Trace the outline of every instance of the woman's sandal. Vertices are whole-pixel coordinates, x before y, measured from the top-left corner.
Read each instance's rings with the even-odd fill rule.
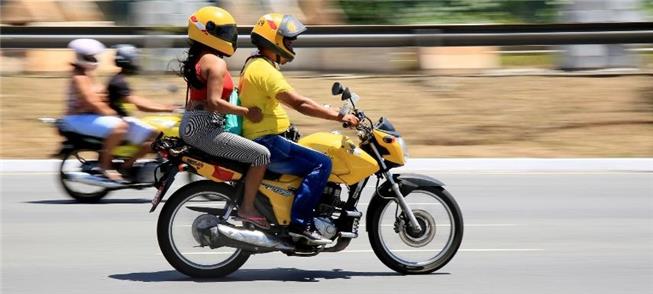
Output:
[[[237,220],[238,220],[244,223],[248,223],[260,229],[266,230],[270,229],[270,225],[267,221],[265,217],[261,216],[243,216],[239,214],[236,216]]]

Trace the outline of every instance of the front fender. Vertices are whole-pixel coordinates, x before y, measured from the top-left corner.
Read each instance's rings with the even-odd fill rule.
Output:
[[[441,187],[446,185],[444,183],[434,178],[428,176],[417,174],[394,174],[393,177],[394,181],[399,185],[401,193],[405,196],[417,188],[422,186]],[[395,196],[389,181],[385,181],[378,189],[378,193],[385,197],[393,197]]]
[[[402,195],[406,195],[420,187],[442,187],[446,184],[436,179],[428,176],[417,174],[396,174],[392,176],[394,180],[398,185]],[[366,229],[372,226],[370,216],[372,215],[371,211],[385,207],[387,201],[390,201],[386,198],[396,197],[392,190],[392,186],[390,182],[386,180],[383,184],[380,185],[371,200],[366,213]]]

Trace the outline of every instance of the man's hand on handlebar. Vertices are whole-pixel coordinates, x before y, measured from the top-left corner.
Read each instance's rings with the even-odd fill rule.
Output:
[[[341,120],[343,123],[343,127],[348,128],[357,126],[359,123],[359,119],[355,116],[351,114],[344,114],[346,115],[342,116]]]

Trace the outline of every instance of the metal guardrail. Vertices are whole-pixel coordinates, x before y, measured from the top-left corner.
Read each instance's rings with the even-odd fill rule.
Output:
[[[634,23],[598,23],[499,25],[421,25],[399,26],[312,26],[296,43],[295,47],[390,47],[413,46],[475,46],[494,45],[498,46],[517,45],[607,44],[619,43],[628,44],[642,44],[653,43],[653,22],[638,22]],[[2,26],[0,30],[0,48],[65,48],[69,41],[76,38],[95,38],[108,45],[128,43],[143,47],[187,47],[187,39],[184,27],[24,27]],[[249,40],[250,27],[239,27],[239,47],[251,47]]]

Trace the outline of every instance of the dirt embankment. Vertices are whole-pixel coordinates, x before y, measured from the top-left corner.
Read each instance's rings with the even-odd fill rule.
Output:
[[[341,102],[329,93],[333,81],[341,81],[362,97],[358,104],[371,118],[388,117],[407,140],[411,157],[653,157],[653,76],[591,77],[446,77],[424,76],[396,77],[297,77],[289,78],[290,83],[301,93],[323,103],[338,107]],[[1,77],[1,133],[0,158],[46,158],[56,150],[60,139],[52,128],[40,123],[37,118],[46,116],[55,117],[63,114],[67,81],[66,77]],[[180,78],[174,76],[134,77],[132,82],[138,94],[161,101],[183,103],[184,88]],[[304,134],[322,130],[338,129],[340,124],[305,117],[291,110],[290,115]],[[175,84],[180,90],[172,95],[165,89]]]

